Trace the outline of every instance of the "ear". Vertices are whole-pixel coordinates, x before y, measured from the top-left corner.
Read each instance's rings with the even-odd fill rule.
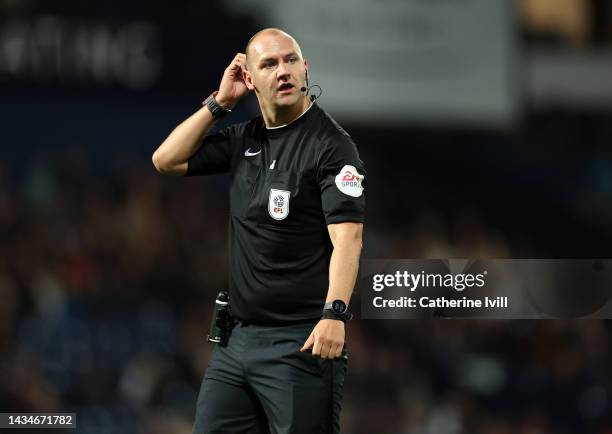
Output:
[[[306,76],[308,75],[309,63],[307,59],[304,59],[304,64],[306,75]]]
[[[253,84],[251,75],[249,71],[245,69],[244,68],[242,72],[243,80],[248,90],[252,91],[256,88]]]

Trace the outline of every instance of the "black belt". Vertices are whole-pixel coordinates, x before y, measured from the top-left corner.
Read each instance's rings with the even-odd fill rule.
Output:
[[[299,320],[287,322],[276,322],[262,321],[244,320],[240,320],[233,317],[233,325],[249,326],[262,326],[266,327],[299,325],[302,324],[312,324],[313,326],[319,322],[320,318],[316,318]]]

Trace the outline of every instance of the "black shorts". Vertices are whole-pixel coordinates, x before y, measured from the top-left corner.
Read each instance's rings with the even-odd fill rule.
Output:
[[[248,325],[238,322],[232,331],[226,346],[216,345],[203,380],[197,403],[193,434],[240,434],[244,433],[299,434],[335,434],[340,432],[339,421],[343,386],[347,368],[346,344],[341,358],[326,360],[313,357],[310,352],[299,352],[315,325],[311,323],[282,326]]]

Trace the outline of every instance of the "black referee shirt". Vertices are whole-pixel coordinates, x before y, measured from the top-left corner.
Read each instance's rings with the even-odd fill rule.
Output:
[[[229,289],[232,314],[239,319],[263,324],[286,323],[319,318],[326,298],[329,279],[328,275],[332,246],[326,225],[348,221],[363,222],[365,203],[363,188],[365,184],[365,171],[352,138],[324,111],[315,102],[297,119],[283,127],[267,129],[261,116],[246,122],[233,125],[205,138],[200,149],[189,159],[187,175],[204,175],[230,172],[229,269]]]

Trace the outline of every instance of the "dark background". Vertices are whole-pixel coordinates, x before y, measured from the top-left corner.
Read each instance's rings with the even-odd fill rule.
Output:
[[[205,340],[213,297],[226,283],[227,180],[224,176],[192,179],[163,178],[151,165],[151,154],[178,123],[199,108],[200,103],[218,84],[224,67],[262,25],[255,14],[227,8],[217,1],[48,2],[0,1],[0,116],[2,127],[0,165],[0,412],[66,411],[78,413],[78,433],[190,433],[197,391],[212,348]],[[602,93],[589,96],[561,88],[556,98],[540,98],[523,69],[514,79],[521,98],[519,117],[511,127],[426,123],[410,120],[382,126],[337,116],[358,145],[368,171],[368,206],[363,258],[551,258],[610,257],[612,230],[612,103],[602,83]],[[390,433],[429,434],[597,434],[612,433],[611,327],[609,321],[485,321],[467,320],[389,321],[355,320],[348,325],[350,360],[343,409],[343,432],[350,434]],[[521,61],[527,63],[543,52],[569,54],[587,68],[592,55],[612,55],[612,13],[609,1],[566,1],[526,0],[511,2]],[[84,32],[104,44],[109,33],[118,39],[116,51],[133,49],[129,23],[145,23],[145,34],[153,40],[154,79],[130,77],[130,62],[86,61],[94,49],[73,48]],[[259,113],[254,96],[243,102],[227,122],[242,121]],[[39,30],[47,17],[54,19],[63,54],[57,55],[49,32]]]

